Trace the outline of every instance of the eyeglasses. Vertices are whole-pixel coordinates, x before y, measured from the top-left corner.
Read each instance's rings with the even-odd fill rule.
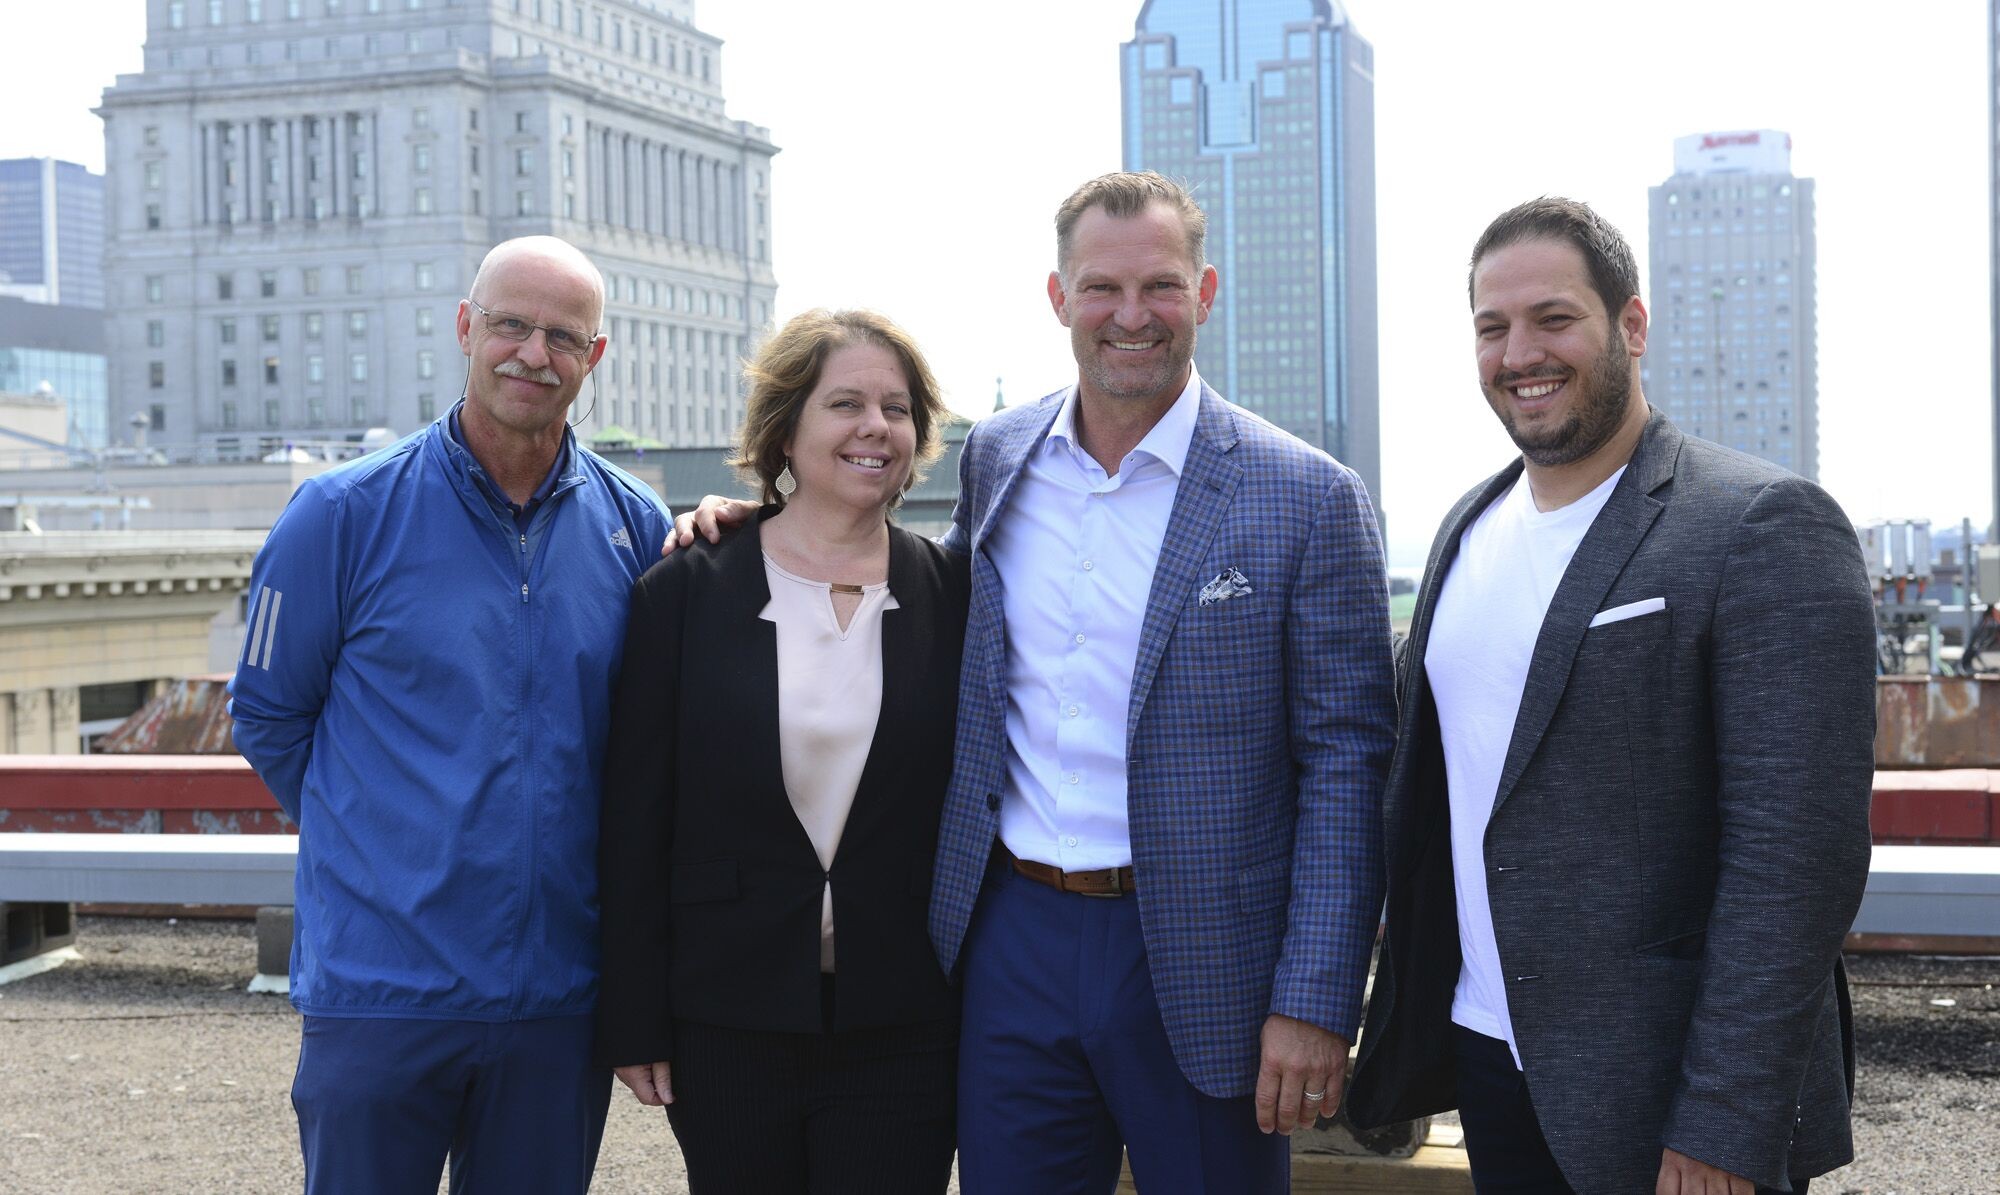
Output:
[[[468,303],[482,315],[488,331],[510,341],[526,341],[537,329],[545,333],[545,343],[549,350],[580,358],[587,357],[597,337],[575,329],[536,324],[520,316],[511,313],[486,309],[476,301],[468,299]]]

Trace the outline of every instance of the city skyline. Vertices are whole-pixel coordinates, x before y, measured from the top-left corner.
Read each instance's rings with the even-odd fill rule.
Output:
[[[1379,520],[1390,518],[1380,488],[1374,126],[1372,48],[1339,3],[1320,0],[1144,0],[1136,37],[1121,48],[1123,164],[1127,170],[1151,170],[1185,182],[1207,219],[1205,253],[1220,271],[1216,304],[1198,340],[1196,367],[1217,392],[1351,466],[1375,498]]]
[[[1671,139],[1698,128],[1787,128],[1799,145],[1794,171],[1819,180],[1821,478],[1857,522],[1893,516],[1986,522],[1993,502],[1988,451],[1935,459],[1963,426],[1990,427],[1987,11],[1969,4],[1802,24],[1789,9],[1698,1],[1661,14],[1628,14],[1578,0],[1550,0],[1529,19],[1488,5],[1408,6],[1357,0],[1345,6],[1375,48],[1384,508],[1392,512],[1391,561],[1416,566],[1449,503],[1512,454],[1475,387],[1464,287],[1466,251],[1491,215],[1535,193],[1563,193],[1595,204],[1647,255],[1646,198]],[[912,329],[931,355],[956,409],[973,416],[991,409],[996,375],[1013,403],[1068,385],[1075,369],[1042,290],[1053,257],[1052,210],[1076,182],[1119,165],[1118,47],[1133,36],[1139,0],[1078,4],[1025,0],[997,22],[968,10],[884,0],[862,13],[788,1],[697,6],[696,24],[724,40],[730,106],[773,130],[778,318],[812,305],[876,305]],[[101,164],[102,126],[87,112],[116,73],[137,69],[142,6],[86,0],[57,12],[38,5],[19,14],[18,36],[46,52],[0,85],[0,101],[39,117],[0,131],[0,156],[43,155]],[[1895,228],[1899,252],[1883,253],[1883,228]]]
[[[356,441],[377,427],[407,434],[449,409],[464,376],[451,311],[493,242],[523,235],[558,234],[592,256],[606,280],[605,348],[587,401],[572,414],[580,436],[656,445],[721,444],[743,412],[735,361],[751,352],[775,298],[769,262],[769,132],[728,114],[719,80],[721,48],[676,6],[662,10],[630,0],[524,5],[499,0],[289,7],[216,0],[154,12],[142,74],[122,74],[103,97],[109,174],[104,263],[112,427],[141,426],[155,443],[191,445],[224,458],[260,458],[292,441]]]

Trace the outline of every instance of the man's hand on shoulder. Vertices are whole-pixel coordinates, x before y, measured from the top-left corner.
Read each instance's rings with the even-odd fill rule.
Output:
[[[1665,1149],[1654,1195],[1755,1195],[1755,1184],[1671,1149]]]
[[[1350,1045],[1344,1038],[1310,1023],[1279,1014],[1269,1015],[1261,1032],[1262,1056],[1254,1101],[1260,1130],[1288,1135],[1297,1126],[1312,1126],[1321,1115],[1332,1116],[1341,1098]]]
[[[737,527],[748,521],[760,507],[755,502],[709,494],[704,496],[693,512],[684,513],[677,517],[662,546],[661,553],[663,558],[679,548],[691,545],[698,534],[712,543],[718,543],[724,531]]]

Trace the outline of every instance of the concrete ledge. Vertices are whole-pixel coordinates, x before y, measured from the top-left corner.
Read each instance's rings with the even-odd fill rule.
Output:
[[[1292,1157],[1291,1190],[1297,1195],[1473,1195],[1474,1191],[1465,1150],[1443,1145],[1425,1145],[1409,1158],[1296,1153]],[[1120,1195],[1140,1195],[1128,1169],[1122,1170],[1117,1190]]]
[[[17,901],[293,905],[298,838],[291,835],[165,835],[0,833],[0,899]]]
[[[1851,932],[1869,935],[1989,937],[2000,932],[2000,848],[1989,846],[1886,846],[1874,847],[1865,896]]]

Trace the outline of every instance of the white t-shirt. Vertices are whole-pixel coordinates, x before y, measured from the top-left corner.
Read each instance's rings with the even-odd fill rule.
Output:
[[[1441,586],[1424,661],[1438,716],[1447,776],[1457,914],[1462,963],[1452,1008],[1453,1021],[1478,1033],[1507,1041],[1519,1065],[1489,904],[1483,844],[1533,653],[1547,609],[1576,549],[1622,475],[1622,467],[1589,494],[1554,511],[1537,511],[1526,474],[1485,509],[1462,534],[1458,553]]]

